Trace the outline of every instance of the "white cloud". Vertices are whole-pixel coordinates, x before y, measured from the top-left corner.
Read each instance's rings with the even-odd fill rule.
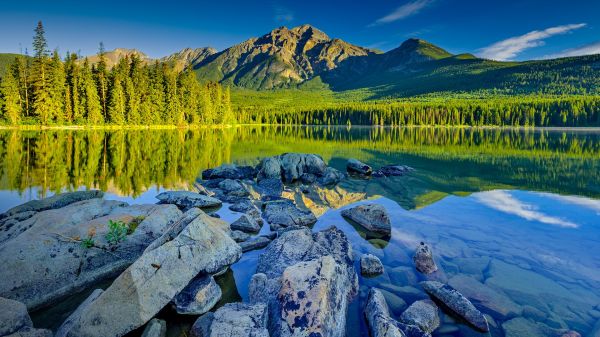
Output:
[[[513,58],[525,50],[544,45],[544,40],[553,36],[558,35],[565,34],[571,31],[585,27],[586,23],[582,23],[578,24],[572,24],[553,27],[542,30],[533,31],[523,35],[509,38],[495,43],[487,47],[481,49],[479,55],[484,58],[502,61],[509,60]]]
[[[392,12],[385,16],[377,20],[368,26],[374,26],[378,25],[392,22],[400,20],[416,14],[426,7],[430,5],[435,1],[432,0],[416,0],[405,4],[399,7]]]
[[[537,208],[533,205],[519,201],[506,191],[502,190],[493,190],[495,191],[483,192],[474,194],[474,197],[483,204],[489,207],[505,213],[515,215],[530,221],[534,221],[566,228],[575,228],[579,227],[577,224],[561,218],[548,215],[537,210]]]
[[[568,57],[588,55],[596,54],[600,54],[600,41],[598,41],[593,43],[585,45],[575,48],[563,50],[563,51],[558,53],[545,56],[544,58],[555,58]]]
[[[583,197],[575,196],[567,196],[548,193],[540,193],[546,196],[552,198],[564,203],[568,203],[576,205],[590,209],[600,215],[600,200],[596,200]]]

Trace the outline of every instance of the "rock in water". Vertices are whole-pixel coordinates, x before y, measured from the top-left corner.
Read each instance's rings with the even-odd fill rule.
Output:
[[[142,337],[162,337],[166,336],[166,321],[154,318],[146,325],[146,326],[142,334]]]
[[[384,272],[384,268],[382,263],[379,258],[371,254],[365,254],[361,256],[360,264],[361,266],[361,272],[363,275],[370,276],[380,275]]]
[[[435,281],[425,281],[420,283],[426,292],[433,297],[443,303],[456,314],[463,318],[472,325],[481,331],[488,332],[489,330],[488,322],[484,316],[471,302],[455,289],[448,285]]]
[[[230,226],[232,230],[239,230],[244,232],[253,233],[254,233],[259,231],[261,227],[254,218],[246,214],[243,214],[243,215],[231,224]]]
[[[372,168],[368,165],[356,159],[351,159],[347,160],[347,164],[346,167],[348,172],[353,173],[357,173],[363,175],[371,175],[372,171]]]
[[[263,213],[266,220],[270,225],[272,230],[275,230],[292,226],[310,226],[316,223],[317,219],[312,212],[299,209],[289,200],[278,200],[266,203]]]
[[[449,280],[448,284],[459,291],[464,295],[468,297],[471,301],[505,319],[520,316],[522,312],[522,308],[499,290],[496,290],[483,284],[471,277],[464,275],[456,275]]]
[[[76,202],[98,198],[102,198],[104,192],[96,190],[91,190],[89,191],[79,191],[59,194],[46,198],[38,200],[33,200],[10,209],[4,213],[0,214],[0,219],[13,216],[19,213],[32,212],[38,212],[53,209],[61,208]]]
[[[231,238],[238,243],[241,242],[247,241],[250,237],[250,235],[244,232],[237,230],[233,230],[230,234]]]
[[[30,328],[34,326],[29,315],[26,307],[23,303],[13,300],[0,297],[0,336],[5,336],[11,334],[24,328]]]
[[[417,249],[413,258],[414,264],[415,262],[416,269],[422,273],[426,274],[430,274],[438,270],[437,266],[433,258],[432,252],[429,246],[422,242],[421,242]]]
[[[224,164],[220,166],[215,168],[204,170],[202,173],[202,179],[208,180],[213,179],[252,179],[256,176],[256,172],[254,168],[250,166],[238,166],[231,164]]]
[[[246,252],[266,247],[271,241],[272,240],[267,237],[263,236],[258,236],[258,237],[242,242],[239,244],[242,249],[242,252]]]
[[[155,197],[163,204],[173,204],[183,209],[194,207],[202,208],[217,207],[221,206],[222,202],[218,199],[201,194],[187,191],[167,191],[159,194]]]
[[[383,206],[376,204],[365,204],[357,206],[351,208],[342,210],[341,215],[357,223],[372,232],[381,234],[390,235],[391,233],[391,222],[386,210]]]
[[[267,308],[265,304],[261,303],[256,304],[236,303],[228,303],[217,310],[214,314],[208,313],[200,317],[193,325],[191,332],[193,337],[269,337],[269,333],[267,329]]]
[[[88,337],[97,336],[118,336],[123,335],[141,326],[151,319],[183,289],[184,289],[195,276],[202,273],[213,274],[236,262],[241,257],[241,248],[221,229],[221,225],[214,222],[219,220],[202,213],[170,240],[158,239],[162,244],[149,249],[115,280],[110,287],[88,306],[82,310],[78,320],[69,331],[68,336]],[[174,233],[167,233],[171,238]]]
[[[284,186],[280,178],[271,178],[267,179],[263,179],[259,181],[257,185],[259,190],[264,197],[280,197],[284,189]]]
[[[321,176],[318,176],[317,181],[320,185],[324,186],[328,186],[337,184],[338,183],[346,177],[345,174],[336,169],[331,167],[327,167]]]
[[[438,308],[432,300],[421,300],[413,303],[404,311],[400,317],[400,321],[406,324],[414,325],[418,327],[423,331],[427,333],[431,333],[440,326],[440,320],[438,312]]]
[[[395,323],[397,323],[390,317],[389,308],[382,293],[377,288],[371,288],[368,297],[367,304],[365,308],[365,315],[369,328],[371,337],[405,337],[405,335]]]
[[[212,323],[214,319],[214,312],[207,312],[207,313],[199,317],[194,323],[191,329],[190,328],[190,333],[192,337],[210,337]]]
[[[204,275],[194,280],[173,298],[173,303],[178,314],[200,315],[205,313],[212,309],[216,303],[220,300],[222,293],[221,289],[212,276],[208,275]]]
[[[400,176],[404,175],[409,172],[414,170],[412,168],[404,165],[389,165],[382,167],[374,172],[373,171],[373,176],[378,177]]]

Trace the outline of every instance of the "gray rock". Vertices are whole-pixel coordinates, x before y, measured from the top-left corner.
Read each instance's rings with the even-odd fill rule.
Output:
[[[320,156],[312,154],[288,153],[279,156],[284,181],[289,183],[297,181],[303,173],[308,173],[320,176],[324,173],[327,167],[323,160]]]
[[[360,264],[361,266],[361,274],[368,276],[373,276],[383,274],[384,270],[383,264],[379,258],[371,254],[365,254],[361,256]]]
[[[281,196],[284,189],[284,186],[280,178],[268,178],[260,180],[257,185],[259,192],[264,196],[273,197],[277,197]]]
[[[403,165],[386,165],[377,170],[373,172],[373,176],[378,177],[379,177],[402,176],[414,170],[413,168]]]
[[[218,188],[227,196],[240,197],[245,197],[249,195],[249,191],[239,182],[235,180],[229,179],[225,179],[218,184]]]
[[[230,210],[235,212],[246,213],[250,212],[254,210],[258,211],[258,209],[251,200],[245,199],[237,202],[229,206]]]
[[[400,316],[404,310],[408,307],[407,303],[399,296],[394,293],[391,292],[383,289],[378,289],[384,296],[389,308],[394,315],[396,316]]]
[[[347,161],[346,168],[349,173],[355,173],[363,175],[371,175],[372,171],[372,168],[368,165],[356,159],[352,158]]]
[[[146,325],[146,326],[142,334],[142,337],[165,337],[166,335],[166,321],[154,318]]]
[[[323,173],[322,175],[318,176],[317,181],[320,185],[324,186],[328,186],[338,184],[341,180],[345,179],[346,175],[338,170],[331,167],[327,167]]]
[[[393,284],[400,285],[416,285],[418,282],[418,278],[415,272],[414,273],[414,268],[405,266],[400,266],[389,269],[388,270],[389,277]]]
[[[273,201],[266,203],[263,215],[268,223],[270,224],[272,230],[293,226],[310,226],[316,223],[317,219],[312,212],[306,210],[302,210],[296,207],[291,201],[285,200],[281,200],[279,201]]]
[[[427,333],[431,333],[440,326],[440,320],[438,312],[438,308],[432,300],[421,300],[415,302],[408,307],[404,313],[400,317],[400,321],[406,324],[418,326],[423,331]]]
[[[250,216],[246,214],[242,214],[237,220],[233,222],[230,226],[232,230],[239,230],[244,232],[253,233],[257,232],[260,230],[261,226],[257,223],[255,219]]]
[[[254,168],[250,166],[238,166],[231,164],[224,164],[220,166],[215,168],[204,170],[202,173],[202,179],[208,180],[213,179],[252,179],[256,176],[256,172]]]
[[[26,327],[24,328],[11,334],[4,336],[5,337],[53,337],[52,331],[44,329],[35,329],[30,327]]]
[[[414,257],[413,255],[413,260],[415,264],[416,269],[422,273],[426,274],[430,274],[438,270],[438,268],[433,258],[432,251],[428,245],[423,242],[417,247]]]
[[[267,237],[263,236],[258,236],[258,237],[239,243],[243,253],[250,251],[264,248],[264,247],[268,246],[271,241],[272,240]]]
[[[305,173],[301,175],[300,179],[303,184],[312,184],[316,182],[318,177],[316,175],[308,173]]]
[[[194,207],[204,208],[215,207],[221,206],[222,202],[218,199],[201,194],[187,191],[167,191],[159,194],[155,197],[163,204],[173,204],[183,209]]]
[[[29,315],[26,307],[23,303],[13,300],[0,297],[0,336],[4,336],[18,331],[27,327],[32,328],[33,324]]]
[[[375,233],[390,235],[391,233],[391,222],[386,210],[383,206],[376,204],[365,204],[342,210],[341,213],[342,216],[351,220],[366,228],[368,230]]]
[[[196,191],[200,194],[212,197],[215,196],[215,193],[207,188],[201,184],[197,183],[194,184],[194,185],[198,191]]]
[[[269,333],[267,329],[267,308],[265,304],[261,303],[254,304],[238,303],[228,303],[216,311],[212,318],[203,316],[199,318],[192,329],[194,336],[211,337],[269,337]]]
[[[90,190],[88,191],[79,191],[67,193],[57,194],[50,197],[38,200],[33,200],[14,207],[4,213],[0,214],[0,219],[3,219],[7,217],[13,216],[19,213],[32,212],[37,212],[54,209],[61,208],[76,202],[103,197],[103,192],[96,190]]]
[[[368,297],[367,304],[365,308],[365,314],[371,337],[405,337],[405,335],[396,324],[396,323],[390,316],[389,310],[383,294],[377,288],[371,288]]]
[[[173,298],[173,303],[178,314],[196,315],[200,315],[205,313],[212,309],[220,299],[222,295],[221,289],[212,276],[208,275],[204,275],[195,279]]]
[[[240,242],[247,241],[250,237],[250,235],[244,232],[237,230],[233,230],[230,235],[233,240],[239,243]]]
[[[76,323],[79,319],[82,312],[94,301],[103,293],[103,289],[95,289],[78,307],[75,311],[71,313],[67,319],[61,325],[56,332],[55,337],[66,337],[68,333]]]
[[[125,334],[143,325],[152,318],[177,294],[186,287],[195,276],[202,273],[212,274],[237,261],[241,256],[241,249],[221,228],[218,220],[202,213],[184,228],[171,240],[151,250],[147,250],[104,291],[99,297],[83,310],[67,336],[87,337],[92,336],[112,336]]]
[[[448,284],[459,291],[473,302],[486,309],[492,313],[505,319],[521,315],[522,309],[519,305],[512,301],[509,297],[502,293],[486,286],[473,278],[462,275],[457,275],[450,279]]]
[[[455,289],[448,285],[435,281],[425,281],[420,283],[426,292],[431,296],[443,303],[456,314],[464,319],[478,329],[485,332],[489,331],[488,323],[485,317],[471,302]]]
[[[191,329],[190,328],[190,333],[192,337],[210,337],[212,323],[214,319],[214,312],[207,312],[207,313],[199,317],[194,323]]]
[[[122,202],[94,198],[73,203],[61,208],[42,211],[14,226],[12,232],[1,232],[0,237],[5,234],[13,233],[0,247],[0,258],[3,270],[0,285],[0,296],[21,301],[31,310],[54,302],[64,297],[92,286],[102,279],[116,276],[141,255],[148,244],[160,236],[182,213],[173,205],[128,205]],[[126,236],[124,241],[110,247],[105,237],[108,230],[108,220],[121,221],[127,224],[133,221],[139,222],[134,232]],[[92,237],[95,246],[85,249],[79,240]]]
[[[278,157],[268,157],[263,159],[257,168],[258,172],[257,177],[257,181],[260,181],[264,179],[277,179],[282,180],[282,172],[281,163]]]

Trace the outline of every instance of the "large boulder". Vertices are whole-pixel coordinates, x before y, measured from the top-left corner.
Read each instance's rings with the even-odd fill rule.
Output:
[[[420,283],[426,292],[431,296],[442,303],[456,314],[464,319],[473,326],[478,329],[485,332],[489,331],[489,326],[486,318],[468,299],[455,289],[448,285],[435,281],[425,281]]]
[[[179,207],[179,208],[186,209],[194,207],[203,208],[219,207],[222,203],[220,200],[206,195],[193,192],[185,191],[165,191],[156,196],[161,204],[173,204]]]
[[[271,201],[266,203],[263,213],[264,217],[269,224],[272,230],[295,226],[310,226],[317,222],[317,219],[311,211],[300,209],[289,200],[279,200],[275,201]]]
[[[123,335],[143,325],[151,319],[199,274],[213,274],[234,263],[241,257],[241,249],[221,228],[220,224],[215,223],[215,219],[202,212],[184,228],[176,227],[179,231],[176,236],[171,230],[156,241],[162,244],[151,246],[128,268],[97,298],[83,310],[67,335],[80,337],[97,336],[118,336]]]
[[[429,334],[439,327],[440,321],[437,304],[430,300],[421,300],[413,303],[404,311],[400,317],[400,321],[406,324],[414,325],[418,327],[423,331]]]
[[[298,181],[317,181],[322,185],[328,185],[337,183],[344,178],[343,174],[334,168],[328,167],[320,156],[314,154],[286,153],[281,155],[263,159],[257,168],[258,172],[257,179],[259,182],[265,179],[279,179],[286,183],[292,183]]]
[[[46,198],[38,200],[32,200],[23,204],[13,207],[4,213],[0,214],[0,219],[3,219],[14,216],[20,213],[25,213],[29,216],[35,214],[31,212],[39,212],[47,210],[61,208],[76,202],[98,198],[102,198],[104,192],[96,190],[91,190],[87,191],[79,191],[59,194]],[[21,218],[21,221],[26,219]]]
[[[354,173],[364,175],[370,175],[372,172],[372,168],[368,165],[356,159],[352,158],[347,161],[346,169],[347,168],[348,173]]]
[[[215,281],[213,275],[203,275],[196,278],[174,297],[173,303],[178,314],[200,315],[205,313],[212,309],[221,298],[222,294],[221,288],[219,286]]]
[[[361,270],[361,274],[367,276],[374,276],[382,274],[384,272],[384,268],[382,263],[380,259],[374,255],[370,254],[365,254],[361,256],[360,262]]]
[[[228,303],[217,310],[214,314],[208,313],[200,317],[194,324],[191,330],[192,336],[197,337],[269,337],[269,333],[267,329],[267,308],[265,304],[259,303],[255,304],[237,303]]]
[[[371,337],[405,337],[405,335],[397,325],[395,321],[391,318],[388,306],[382,292],[375,288],[371,288],[369,293],[365,310],[365,314]]]
[[[342,216],[351,220],[366,228],[368,230],[375,233],[387,235],[391,235],[391,222],[388,214],[386,210],[383,206],[376,204],[364,204],[342,210],[341,213]]]
[[[413,261],[415,264],[416,269],[420,272],[424,274],[430,274],[437,271],[438,268],[433,258],[433,254],[431,249],[428,245],[423,242],[417,247],[414,257],[413,255]]]
[[[0,247],[0,259],[3,271],[0,286],[0,296],[24,302],[30,310],[39,308],[80,290],[84,289],[104,279],[116,276],[139,257],[150,243],[161,235],[182,213],[174,205],[128,205],[123,202],[94,198],[73,203],[61,208],[37,212],[33,216],[14,225],[10,230],[1,232],[0,236],[6,235],[4,243]],[[123,241],[110,245],[106,238],[109,228],[108,221],[122,221],[128,228],[129,234],[125,236]],[[82,240],[86,240],[86,245],[82,245]]]
[[[224,164],[220,166],[215,168],[204,170],[202,173],[202,179],[208,180],[213,179],[253,179],[256,175],[256,171],[253,167],[249,166],[237,166],[233,164]]]

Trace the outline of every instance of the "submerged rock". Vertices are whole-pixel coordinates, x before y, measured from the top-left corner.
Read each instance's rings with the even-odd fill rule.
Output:
[[[370,276],[380,275],[384,272],[384,268],[382,263],[379,258],[371,254],[362,255],[360,260],[361,272],[363,275]]]
[[[348,160],[346,165],[347,171],[351,173],[355,173],[363,175],[371,175],[372,172],[372,168],[368,165],[356,159],[352,158]]]
[[[336,169],[331,167],[327,167],[323,173],[319,176],[317,176],[317,181],[320,185],[325,186],[335,185],[345,178],[346,176],[345,174]]]
[[[233,230],[230,234],[231,238],[235,241],[239,243],[248,240],[250,237],[251,236],[247,233],[237,230]]]
[[[440,320],[438,312],[438,308],[432,300],[421,300],[415,302],[408,307],[400,317],[400,321],[406,324],[418,326],[423,331],[427,333],[431,333],[440,326]]]
[[[489,311],[503,318],[509,318],[521,315],[522,309],[519,305],[514,302],[506,295],[483,284],[471,277],[463,275],[456,275],[449,280],[448,284],[459,291],[464,295],[477,304],[485,308]]]
[[[173,298],[173,303],[178,314],[200,315],[208,311],[213,308],[215,304],[219,301],[222,295],[222,291],[211,275],[204,275],[194,280]]]
[[[405,337],[405,335],[396,324],[396,323],[390,316],[389,309],[382,293],[377,288],[371,288],[368,296],[367,303],[364,311],[369,328],[370,334],[373,337]]]
[[[471,302],[455,289],[448,285],[435,281],[425,281],[420,283],[424,289],[428,294],[441,302],[456,314],[478,329],[485,332],[489,331],[488,322],[484,316]]]
[[[375,171],[374,171],[372,175],[376,177],[402,176],[414,170],[412,168],[404,165],[386,165]]]
[[[208,313],[200,317],[194,324],[191,330],[192,336],[199,337],[269,337],[269,333],[267,329],[267,308],[265,304],[228,303],[217,310],[214,314]]]
[[[173,204],[179,207],[179,208],[186,209],[194,207],[203,208],[217,207],[221,206],[222,202],[215,198],[205,195],[197,193],[186,191],[165,191],[156,196],[161,204]]]
[[[214,222],[219,220],[202,213],[184,228],[179,231],[172,240],[158,239],[162,244],[149,249],[115,280],[110,287],[88,306],[83,309],[79,317],[69,332],[67,336],[112,336],[125,334],[143,325],[161,310],[177,294],[186,287],[195,276],[202,273],[209,274],[217,273],[227,266],[237,261],[241,255],[241,248],[221,229],[221,225]],[[173,232],[163,235],[173,237]]]
[[[284,186],[280,178],[270,178],[266,179],[263,179],[259,181],[257,185],[259,191],[263,197],[280,197],[284,189]]]
[[[389,235],[391,234],[391,222],[386,210],[383,206],[376,204],[365,204],[342,210],[341,215],[355,222],[364,227],[371,232]]]
[[[261,227],[254,218],[246,214],[242,214],[236,221],[232,222],[230,226],[232,230],[237,230],[249,233],[254,233],[259,231]]]
[[[415,264],[416,269],[420,272],[424,274],[430,274],[438,270],[437,266],[433,258],[432,252],[429,246],[423,242],[417,247],[414,257],[413,255],[413,260]]]
[[[270,225],[272,230],[294,226],[310,226],[317,222],[317,219],[312,212],[305,210],[298,209],[290,200],[279,200],[277,201],[273,201],[266,203],[263,213],[266,220]]]
[[[202,173],[202,179],[208,180],[215,179],[252,179],[256,176],[256,172],[254,168],[250,166],[237,166],[233,164],[224,164],[220,166],[215,168],[204,170]]]
[[[162,337],[166,336],[166,321],[154,318],[153,318],[146,326],[142,334],[142,337]]]

